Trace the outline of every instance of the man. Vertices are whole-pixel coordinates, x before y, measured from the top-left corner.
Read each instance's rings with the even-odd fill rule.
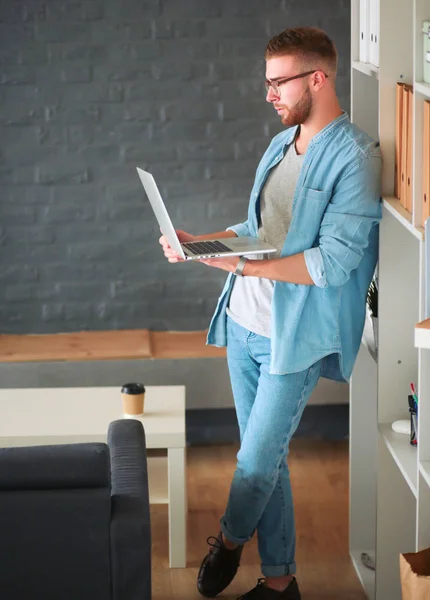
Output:
[[[243,547],[256,530],[263,577],[242,599],[297,600],[301,598],[296,578],[293,502],[287,460],[289,442],[298,425],[304,408],[320,376],[339,381],[348,381],[358,352],[364,323],[366,295],[377,262],[378,224],[381,218],[380,179],[382,162],[379,145],[352,123],[341,109],[335,91],[337,52],[331,40],[320,29],[305,27],[285,30],[269,42],[265,52],[267,101],[273,105],[286,129],[275,136],[260,162],[251,195],[247,220],[220,233],[195,237],[179,231],[181,241],[250,235],[267,241],[278,249],[278,254],[253,260],[235,257],[202,260],[206,265],[226,270],[229,274],[209,329],[208,343],[227,347],[227,358],[241,438],[241,444],[226,510],[221,520],[221,530],[216,538],[208,538],[210,551],[203,561],[198,577],[198,589],[204,596],[215,596],[228,586],[237,572]],[[180,259],[161,236],[160,242],[169,261],[176,262]]]

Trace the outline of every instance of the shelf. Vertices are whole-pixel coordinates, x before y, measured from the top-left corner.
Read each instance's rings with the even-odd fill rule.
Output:
[[[424,82],[426,59],[423,49],[423,21],[429,19],[429,0],[371,1],[371,21],[364,30],[360,25],[369,15],[369,4],[360,0],[351,0],[351,120],[371,138],[379,141],[382,158],[382,210],[377,271],[379,286],[379,319],[377,353],[370,324],[363,333],[350,396],[353,429],[351,439],[350,557],[368,600],[401,600],[402,593],[399,569],[399,554],[430,545],[430,462],[428,416],[430,408],[430,299],[427,249],[430,245],[430,220],[427,235],[422,226],[423,194],[426,190],[422,176],[426,158],[424,140],[424,101],[430,101],[430,83]],[[412,103],[403,108],[409,122],[411,110],[413,117],[411,131],[402,130],[407,143],[403,150],[408,159],[408,173],[414,174],[411,202],[397,198],[398,139],[400,125],[404,124],[398,83],[411,84],[414,91]],[[409,426],[408,396],[411,381],[415,381],[420,392],[420,446],[410,445],[410,435],[393,432],[392,423],[403,418]],[[375,559],[376,570],[367,568],[361,559],[364,552]],[[371,58],[379,67],[361,61]],[[378,40],[371,40],[371,33],[378,34]],[[429,318],[427,328],[420,322]],[[363,54],[363,42],[369,54]]]
[[[430,487],[430,461],[424,461],[419,464],[419,470],[421,474],[425,480],[428,486]]]
[[[351,550],[350,554],[353,565],[357,573],[359,579],[363,587],[368,598],[373,598],[375,589],[375,571],[365,566],[362,561],[361,556],[362,552],[366,552],[368,554],[374,559],[375,555],[375,550]]]
[[[383,438],[386,445],[394,460],[398,466],[404,478],[416,498],[417,496],[417,448],[412,446],[409,442],[409,436],[404,434],[397,433],[392,430],[391,423],[384,423],[379,425],[378,429]]]
[[[424,229],[421,227],[415,227],[412,223],[412,216],[401,204],[399,199],[395,197],[383,197],[383,203],[384,207],[409,231],[419,240],[422,240],[424,237]]]
[[[365,74],[366,75],[370,76],[375,75],[377,79],[378,77],[379,79],[379,68],[369,63],[365,63],[358,61],[353,61],[352,64],[352,68]]]
[[[430,349],[430,318],[417,324],[415,328],[415,346],[419,348]]]
[[[421,81],[415,81],[414,83],[414,87],[415,91],[419,92],[419,93],[427,98],[430,98],[430,85]]]

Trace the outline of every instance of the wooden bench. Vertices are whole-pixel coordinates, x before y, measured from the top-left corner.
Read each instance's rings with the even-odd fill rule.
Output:
[[[99,331],[50,334],[0,334],[0,363],[74,361],[137,359],[171,359],[225,357],[225,349],[206,345],[206,331],[179,332],[171,331],[153,331],[145,330],[121,330]]]

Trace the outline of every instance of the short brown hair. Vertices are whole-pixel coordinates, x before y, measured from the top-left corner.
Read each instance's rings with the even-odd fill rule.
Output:
[[[295,56],[301,62],[304,67],[324,69],[333,79],[336,77],[337,67],[338,55],[335,45],[323,30],[315,27],[299,27],[295,28],[286,29],[271,39],[267,45],[265,51],[265,56],[266,60],[272,57],[279,56]]]

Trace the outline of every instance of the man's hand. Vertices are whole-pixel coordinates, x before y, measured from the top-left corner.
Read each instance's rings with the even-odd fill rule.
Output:
[[[200,262],[212,267],[217,268],[231,272],[234,272],[237,266],[240,257],[236,256],[229,257],[221,258],[201,259],[194,262]],[[159,238],[159,243],[161,244],[164,254],[170,263],[184,262],[184,259],[178,255],[174,249],[172,249],[164,235]],[[176,230],[177,237],[181,243],[186,242],[198,241],[200,238],[181,230]]]
[[[161,244],[164,254],[168,260],[172,263],[180,262],[184,262],[184,259],[177,254],[175,250],[172,249],[164,235],[159,238],[159,243]],[[175,230],[180,242],[186,242],[195,241],[196,237],[182,230]]]
[[[218,268],[230,272],[234,272],[241,257],[237,256],[228,256],[223,258],[200,259],[200,262],[212,267]]]

